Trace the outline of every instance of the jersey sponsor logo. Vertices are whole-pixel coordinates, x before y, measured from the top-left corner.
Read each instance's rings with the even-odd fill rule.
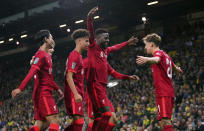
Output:
[[[74,62],[72,62],[72,69],[75,69],[76,65],[76,63]]]
[[[103,59],[103,57],[107,58],[107,55],[102,51],[101,51],[100,55]]]
[[[79,113],[81,111],[81,107],[79,107]]]
[[[38,56],[37,58],[35,58],[34,64],[37,64],[39,60]]]

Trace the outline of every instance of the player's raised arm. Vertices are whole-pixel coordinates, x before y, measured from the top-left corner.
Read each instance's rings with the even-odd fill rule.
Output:
[[[117,79],[125,79],[130,80],[130,79],[138,81],[139,79],[139,77],[135,75],[130,75],[132,76],[122,74],[117,72],[108,64],[108,71],[110,75]]]
[[[132,45],[136,45],[137,42],[138,44],[138,38],[133,36],[127,41],[119,44],[117,44],[115,45],[107,48],[107,53],[114,52],[112,51],[117,51],[126,46],[126,45],[130,45],[128,46]]]
[[[156,64],[160,62],[160,57],[154,56],[156,57],[150,57],[138,56],[136,60],[136,63],[140,65],[147,63],[147,62],[152,64]]]
[[[98,11],[98,7],[94,7],[94,8],[90,10],[87,16],[87,30],[89,31],[90,35],[90,44],[92,44],[93,43],[95,38],[94,34],[94,30],[93,21],[94,18],[93,18],[96,11]]]

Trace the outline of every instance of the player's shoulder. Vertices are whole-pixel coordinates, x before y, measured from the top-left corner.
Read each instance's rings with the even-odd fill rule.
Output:
[[[71,52],[68,57],[69,60],[80,60],[81,56],[78,52],[74,50],[74,51]]]
[[[35,58],[42,58],[46,57],[46,56],[45,52],[44,52],[40,50],[38,50],[35,55]]]
[[[162,50],[159,50],[154,52],[154,56],[160,56],[160,57],[164,54]]]

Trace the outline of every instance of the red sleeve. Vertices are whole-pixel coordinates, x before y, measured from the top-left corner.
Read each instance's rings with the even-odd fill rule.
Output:
[[[117,79],[130,79],[128,75],[121,74],[117,72],[108,64],[108,71],[110,75]]]
[[[32,67],[33,67],[39,70],[41,69],[45,62],[45,57],[42,55],[37,55],[36,57],[35,55],[34,61]]]
[[[53,79],[53,88],[56,90],[61,89],[59,87]]]
[[[93,21],[89,18],[87,18],[87,30],[89,31],[90,35],[89,42],[90,40],[90,45],[88,46],[93,46],[95,43],[94,39],[95,40],[94,32]]]
[[[77,71],[79,67],[79,63],[77,62],[79,62],[79,58],[77,57],[78,56],[73,53],[73,52],[69,55],[67,65],[67,72],[70,72],[77,73]]]
[[[127,42],[123,42],[123,43],[112,46],[107,48],[107,53],[114,52],[112,51],[117,51],[124,47],[129,43]]]
[[[175,64],[170,56],[171,64],[172,62],[172,67],[175,68]]]
[[[21,91],[24,90],[25,87],[35,74],[37,73],[38,69],[32,66],[29,72],[20,85],[19,88]]]
[[[153,57],[159,57],[160,58],[160,62],[159,63],[161,62],[163,56],[162,52],[158,51],[154,53]]]

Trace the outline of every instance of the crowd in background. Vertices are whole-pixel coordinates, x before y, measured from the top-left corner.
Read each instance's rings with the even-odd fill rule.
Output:
[[[204,130],[204,52],[204,22],[194,22],[190,24],[188,23],[181,24],[183,26],[174,24],[163,32],[161,34],[163,40],[161,48],[171,56],[176,65],[180,66],[183,70],[182,76],[175,72],[173,74],[173,81],[175,89],[175,106],[172,121],[175,131],[200,131]],[[136,73],[140,78],[139,82],[125,80],[120,82],[117,86],[108,89],[108,95],[114,106],[116,114],[118,119],[117,124],[114,130],[127,131],[160,131],[156,117],[157,108],[155,103],[154,88],[152,76],[151,66],[147,64],[144,66],[138,66],[135,59],[139,55],[144,55],[144,44],[140,43],[137,46],[127,47],[109,55],[108,60],[112,67],[118,72],[131,75]],[[11,99],[11,93],[12,89],[17,88],[26,75],[30,67],[29,60],[25,60],[21,57],[14,57],[15,61],[11,59],[5,60],[3,64],[0,67],[0,75],[1,73],[0,82],[1,83],[0,90],[0,101],[2,101],[2,105],[0,105],[0,131],[6,130],[19,131],[27,130],[30,126],[34,124],[33,115],[33,106],[31,97],[33,86],[33,81],[29,83],[23,93],[14,100]],[[53,56],[53,64],[54,78],[63,90],[63,82],[64,78],[63,76],[67,54],[63,57],[59,57],[56,52]],[[66,126],[71,123],[72,119],[66,115],[63,101],[57,101],[57,93],[53,93],[58,107],[60,119],[60,128],[62,129]],[[109,81],[113,80],[113,78],[109,77]],[[113,42],[123,42],[118,40]],[[16,60],[21,61],[16,63]]]

